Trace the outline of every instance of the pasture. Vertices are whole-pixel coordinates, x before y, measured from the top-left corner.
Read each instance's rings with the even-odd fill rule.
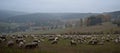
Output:
[[[72,45],[70,44],[70,40],[68,39],[60,38],[57,44],[51,44],[50,40],[49,42],[48,39],[49,38],[45,38],[43,39],[45,40],[40,42],[38,47],[34,48],[27,49],[25,48],[19,48],[15,42],[14,46],[10,47],[9,48],[6,44],[8,43],[6,42],[4,42],[0,43],[0,53],[120,53],[120,43],[114,43],[113,41],[107,42],[106,42],[102,45],[90,45],[86,43],[81,43],[83,44],[77,43],[77,45]],[[33,40],[33,38],[31,37],[25,38],[27,41],[25,42],[29,42]],[[6,38],[9,40],[11,40],[11,38],[9,37]],[[37,37],[40,39],[41,39],[41,37]],[[113,37],[115,37],[114,35]]]

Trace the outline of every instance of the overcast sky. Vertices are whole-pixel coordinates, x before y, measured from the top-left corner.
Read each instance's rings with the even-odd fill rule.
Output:
[[[0,0],[0,9],[9,10],[17,11],[30,12],[73,12],[88,13],[88,12],[91,13],[106,12],[117,11],[119,11],[120,9],[120,0]]]

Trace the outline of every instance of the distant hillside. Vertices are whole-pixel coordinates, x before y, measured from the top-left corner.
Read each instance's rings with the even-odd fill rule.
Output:
[[[20,15],[8,18],[9,19],[5,19],[7,20],[6,23],[8,21],[10,23],[33,23],[34,25],[45,26],[58,24],[61,22],[56,18],[57,17],[49,14],[39,13],[35,13],[33,14]]]
[[[120,11],[115,11],[115,12],[101,13],[34,13],[22,15],[15,16],[9,17],[10,18],[6,19],[6,22],[19,23],[34,23],[38,25],[51,25],[58,24],[62,24],[61,21],[62,20],[67,20],[72,19],[73,20],[82,18],[86,18],[94,15],[96,16],[97,15],[103,14],[107,14],[111,16],[113,18],[111,19],[116,19],[116,17],[120,17]]]
[[[10,19],[10,22],[35,22],[40,21],[38,22],[43,21],[53,20],[58,19],[56,20],[61,19],[74,19],[78,18],[76,19],[83,18],[93,15],[97,15],[94,13],[32,13],[34,14],[21,15],[16,16],[8,18],[9,21]]]
[[[0,10],[0,20],[1,22],[10,17],[11,17],[19,15],[27,14],[28,13],[14,11],[4,10]]]
[[[23,15],[13,16],[6,19],[5,20],[6,22],[11,23],[34,23],[36,25],[40,25],[38,26],[45,25],[56,25],[63,24],[62,20],[63,20],[67,19],[65,20],[72,19],[78,19],[87,17],[92,15],[96,15],[96,13],[30,13],[32,14],[27,14]]]
[[[64,13],[64,15],[61,15],[61,18],[64,19],[77,19],[84,18],[94,15],[98,15],[100,13]]]
[[[8,20],[12,20],[9,22],[18,22],[19,23],[24,22],[22,23],[27,22],[31,22],[44,21],[46,20],[47,21],[51,19],[52,20],[51,18],[55,18],[55,16],[50,15],[42,13],[34,13],[36,14],[32,14],[20,15],[8,18]]]

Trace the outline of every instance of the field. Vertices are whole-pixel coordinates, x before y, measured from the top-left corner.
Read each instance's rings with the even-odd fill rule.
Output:
[[[110,34],[114,33],[116,30],[119,34],[120,32],[120,27],[115,25],[116,24],[112,24],[111,22],[104,22],[106,23],[102,23],[102,25],[98,25],[85,27],[74,27],[62,29],[58,29],[46,30],[36,30],[23,32],[17,32],[13,34],[20,34],[18,33],[22,34],[20,33],[27,34],[58,34],[71,33],[77,32],[80,33],[92,33],[92,34],[96,32],[101,33],[99,32],[103,32],[105,34],[109,33]]]
[[[74,45],[75,46],[71,46],[69,42],[71,40],[60,39],[58,43],[59,44],[51,44],[48,40],[47,38],[44,39],[46,40],[40,43],[38,48],[34,48],[30,49],[22,48],[17,47],[17,45],[15,45],[12,47],[8,47],[7,48],[6,43],[0,43],[0,53],[120,53],[120,44],[119,43],[117,44],[112,41],[111,42],[107,42],[103,45],[88,45],[87,43]],[[32,40],[33,39],[29,39],[28,37],[28,41]]]
[[[61,38],[58,43],[59,44],[50,44],[52,43],[48,41],[48,38],[45,38],[43,42],[39,43],[39,47],[30,49],[22,48],[17,47],[16,43],[13,47],[8,47],[6,46],[6,42],[4,43],[0,43],[0,53],[120,53],[120,43],[117,44],[112,41],[108,42],[105,42],[104,45],[90,45],[86,43],[81,44],[77,43],[77,45],[73,46],[70,45],[70,40]],[[101,25],[86,27],[71,28],[61,29],[50,30],[38,31],[40,30],[36,31],[24,32],[17,32],[12,34],[22,34],[20,33],[25,34],[50,34],[48,33],[55,34],[65,33],[74,32],[82,32],[80,33],[84,32],[88,33],[86,32],[92,32],[90,33],[94,32],[98,32],[103,31],[104,33],[103,37],[107,32],[108,32],[112,34],[114,31],[120,31],[120,27],[117,27],[109,23],[106,23],[104,26],[104,24],[100,26]],[[27,38],[27,40],[28,42],[32,40],[32,38]],[[114,35],[113,36],[114,38]]]

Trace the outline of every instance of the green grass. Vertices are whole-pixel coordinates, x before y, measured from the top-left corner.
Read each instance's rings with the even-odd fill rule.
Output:
[[[45,41],[39,44],[39,48],[32,49],[18,48],[17,45],[13,46],[12,48],[8,47],[5,45],[7,43],[0,43],[0,53],[120,53],[120,44],[116,44],[112,42],[107,42],[103,45],[89,45],[85,43],[83,44],[78,44],[75,46],[71,46],[69,42],[69,40],[61,39],[59,40],[58,44],[56,44],[52,45],[48,40],[46,37]],[[28,37],[27,39],[29,39]]]
[[[116,26],[113,24],[109,22],[105,22],[107,23],[103,23],[103,25],[98,25],[85,27],[75,27],[62,29],[58,29],[46,30],[39,30],[33,31],[21,32],[17,32],[13,34],[21,34],[19,33],[28,34],[58,34],[71,33],[71,32],[74,33],[72,32],[86,33],[91,32],[89,33],[99,32],[103,32],[104,34],[111,33],[111,34],[116,31],[120,32],[118,31],[120,31],[120,27]]]
[[[12,48],[10,48],[2,45],[5,45],[5,42],[4,44],[0,44],[0,53],[120,53],[120,43],[118,44],[116,44],[112,42],[107,42],[103,45],[89,45],[85,43],[83,44],[78,44],[75,46],[71,46],[69,42],[71,40],[60,39],[58,43],[59,44],[56,44],[52,45],[51,42],[50,43],[46,37],[45,41],[39,44],[39,48],[31,49],[17,48],[19,47],[15,46]],[[120,31],[120,27],[111,26],[110,23],[109,25],[99,26],[81,27],[83,28],[71,28],[61,29],[49,30],[41,31],[25,32],[18,32],[14,34],[20,34],[18,33],[22,34],[20,33],[27,34],[43,34],[52,33],[50,34],[54,33],[52,34],[56,33],[54,34],[58,33],[57,34],[61,33],[72,32],[93,32],[104,31],[104,33],[110,32],[111,34],[113,30],[114,31]],[[33,38],[26,38],[29,43],[32,39]],[[105,36],[106,34],[102,35],[100,36]],[[112,37],[116,37],[114,34]]]

